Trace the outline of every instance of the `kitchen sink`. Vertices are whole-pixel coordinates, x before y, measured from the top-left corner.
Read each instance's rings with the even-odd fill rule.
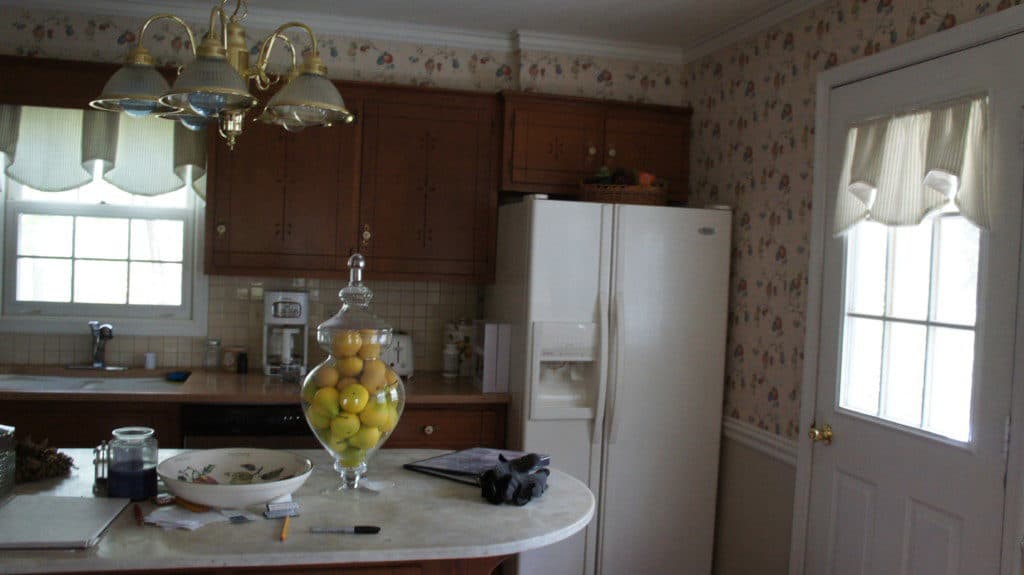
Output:
[[[129,377],[61,376],[6,374],[0,374],[0,391],[138,391],[155,392],[176,390],[180,388],[180,384],[166,381],[158,377]]]

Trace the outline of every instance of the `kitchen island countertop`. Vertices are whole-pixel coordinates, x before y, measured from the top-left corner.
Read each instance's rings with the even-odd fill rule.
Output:
[[[236,374],[216,371],[194,370],[184,383],[174,383],[159,381],[167,370],[150,371],[139,369],[131,369],[121,372],[102,372],[87,370],[70,370],[59,367],[25,366],[0,366],[0,400],[48,400],[71,401],[130,400],[134,402],[260,405],[265,404],[288,404],[297,402],[299,384],[282,382],[277,378],[266,376],[261,373]],[[471,378],[444,379],[437,372],[418,372],[411,382],[406,382],[407,404],[416,405],[447,404],[506,404],[509,400],[508,393],[484,393],[474,388]],[[88,384],[80,386],[55,385],[55,378],[66,380],[80,379]],[[140,380],[137,385],[106,385],[120,380]],[[21,379],[16,385],[4,385],[16,376]]]
[[[0,564],[4,573],[28,573],[210,570],[217,571],[275,567],[296,571],[334,572],[349,565],[431,566],[430,572],[486,573],[505,556],[559,542],[586,527],[595,512],[594,494],[581,482],[557,470],[552,470],[547,494],[523,507],[491,505],[482,499],[478,488],[401,469],[403,464],[441,453],[434,450],[383,450],[370,462],[369,479],[385,487],[377,494],[358,493],[353,497],[320,494],[339,482],[325,450],[297,451],[314,462],[316,470],[295,495],[304,507],[301,515],[292,519],[287,541],[280,541],[281,520],[258,520],[243,524],[213,523],[195,531],[169,530],[135,524],[130,506],[122,511],[96,546],[83,550],[0,550]],[[40,493],[91,498],[93,471],[90,449],[65,450],[77,463],[71,477],[19,485],[15,493]],[[310,535],[309,527],[373,524],[383,528],[379,535]],[[161,460],[181,452],[177,450],[160,450]],[[145,514],[155,508],[147,502],[142,504]]]

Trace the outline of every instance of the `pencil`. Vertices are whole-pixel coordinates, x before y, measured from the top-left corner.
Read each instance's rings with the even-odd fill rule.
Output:
[[[141,508],[138,503],[135,503],[133,509],[134,517],[137,525],[142,526],[144,521],[143,514]]]
[[[280,534],[280,541],[284,542],[287,538],[290,524],[290,516],[285,516],[284,520]]]

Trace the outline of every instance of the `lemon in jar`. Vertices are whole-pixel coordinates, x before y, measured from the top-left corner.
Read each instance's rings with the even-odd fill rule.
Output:
[[[356,384],[360,381],[353,377],[342,377],[339,381],[335,387],[340,391],[352,384]]]
[[[378,428],[364,425],[365,426],[360,427],[359,431],[348,440],[349,445],[359,448],[368,449],[374,447],[380,439],[380,432]]]
[[[388,405],[386,409],[388,418],[384,424],[380,427],[381,433],[389,433],[394,430],[399,419],[397,408],[393,405]]]
[[[335,387],[338,383],[340,376],[339,372],[334,368],[328,365],[322,365],[317,367],[314,373],[314,381],[318,387]]]
[[[332,387],[326,387],[318,389],[313,398],[313,405],[332,417],[339,413],[339,391]]]
[[[317,405],[313,405],[306,411],[307,418],[312,427],[319,430],[328,428],[331,422],[332,416]]]
[[[386,373],[387,369],[383,361],[376,359],[372,359],[364,361],[360,382],[371,394],[375,394],[385,388],[386,384]]]
[[[389,415],[388,412],[388,405],[385,397],[374,397],[370,399],[365,408],[359,415],[359,419],[364,426],[379,428],[387,424]]]
[[[364,461],[366,453],[364,449],[350,445],[340,453],[339,462],[346,467],[357,467]]]
[[[380,357],[381,348],[380,341],[377,330],[360,330],[359,334],[363,343],[358,350],[358,355],[363,359],[371,359]]]
[[[348,377],[355,377],[363,370],[363,359],[353,356],[351,357],[345,357],[338,361],[337,368],[341,376]]]
[[[360,428],[360,417],[352,413],[342,412],[338,415],[330,420],[331,440],[346,440],[356,434]]]
[[[339,394],[338,402],[342,410],[355,414],[360,413],[365,408],[369,398],[369,394],[368,389],[357,383],[346,386]]]
[[[343,358],[354,356],[359,350],[363,343],[360,333],[354,330],[347,330],[334,334],[331,344],[332,355]]]

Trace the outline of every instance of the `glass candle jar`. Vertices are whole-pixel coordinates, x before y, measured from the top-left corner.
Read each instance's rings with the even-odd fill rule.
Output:
[[[108,492],[109,497],[123,497],[135,500],[144,500],[157,494],[157,477],[156,468],[158,461],[158,445],[154,430],[146,427],[123,427],[113,430],[113,438],[109,445]]]

